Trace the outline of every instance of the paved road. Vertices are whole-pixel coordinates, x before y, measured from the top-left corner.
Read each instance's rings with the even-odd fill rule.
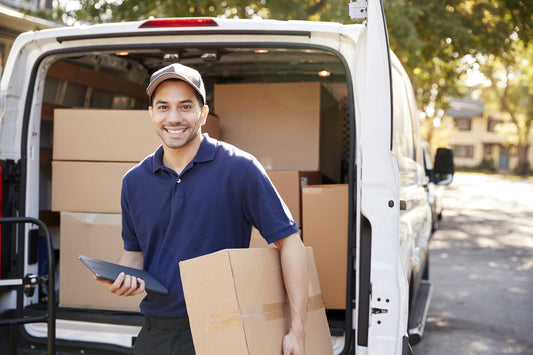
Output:
[[[482,175],[457,174],[445,193],[443,220],[431,243],[430,275],[434,288],[424,339],[414,350],[416,355],[442,355],[449,354],[474,355],[533,354],[533,181]]]

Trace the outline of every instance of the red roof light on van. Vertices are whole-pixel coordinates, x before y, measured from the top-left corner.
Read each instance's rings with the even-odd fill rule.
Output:
[[[140,25],[139,28],[159,28],[182,27],[213,27],[218,25],[213,19],[205,18],[198,18],[196,19],[157,19],[149,20]]]

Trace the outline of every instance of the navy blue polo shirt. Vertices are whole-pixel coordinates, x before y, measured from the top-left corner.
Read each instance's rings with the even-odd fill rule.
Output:
[[[297,232],[298,228],[286,206],[279,196],[262,167],[253,156],[235,147],[204,135],[199,151],[180,175],[163,165],[163,147],[159,149],[127,173],[123,179],[121,200],[122,212],[122,233],[125,251],[143,251],[145,269],[163,283],[169,290],[169,294],[165,295],[149,292],[140,305],[142,313],[154,318],[174,318],[187,316],[179,269],[180,261],[228,248],[248,248],[250,241],[251,227],[255,226],[266,240],[271,243]]]

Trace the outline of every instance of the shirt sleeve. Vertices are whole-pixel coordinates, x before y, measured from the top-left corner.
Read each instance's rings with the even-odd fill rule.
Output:
[[[138,242],[133,222],[130,211],[130,207],[128,201],[128,196],[126,184],[126,177],[122,181],[121,199],[122,221],[122,237],[124,244],[124,250],[129,251],[141,251],[141,248]]]
[[[299,231],[299,230],[289,210],[276,190],[261,164],[254,158],[249,165],[244,177],[243,186],[244,213],[245,217],[253,226],[257,228],[263,237],[268,243],[272,243],[289,236]]]

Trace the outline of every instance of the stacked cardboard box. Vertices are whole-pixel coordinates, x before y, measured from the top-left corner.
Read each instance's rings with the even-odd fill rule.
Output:
[[[53,159],[64,161],[98,161],[121,162],[138,162],[156,150],[162,142],[155,132],[148,110],[106,110],[84,109],[54,109],[54,116]],[[201,130],[214,138],[218,138],[219,130],[219,117],[210,115],[205,126]]]
[[[302,188],[303,240],[306,246],[312,247],[315,252],[315,258],[322,289],[323,298],[326,309],[345,309],[346,287],[348,228],[348,184],[342,184],[326,185],[306,186]]]
[[[322,291],[322,295],[326,309],[345,309],[346,292],[348,225],[348,184],[329,184],[327,185],[302,185],[301,190],[301,225],[303,241],[305,245],[313,248]],[[269,246],[257,230],[253,228],[250,248],[263,248]]]
[[[141,296],[126,299],[109,294],[100,284],[93,282],[90,273],[78,260],[78,253],[109,261],[116,262],[122,251],[120,194],[122,178],[126,172],[147,156],[155,151],[161,142],[155,132],[148,111],[113,110],[55,109],[54,114],[53,155],[52,168],[52,210],[61,212],[60,227],[60,306],[102,309],[113,309],[137,311]],[[218,117],[210,117],[204,131],[217,139],[218,131]]]
[[[60,251],[60,307],[76,307],[90,309],[119,310],[128,311],[138,311],[138,306],[145,294],[132,297],[119,297],[109,293],[103,285],[93,280],[93,274],[87,267],[77,260],[78,254],[92,256],[115,263],[122,250],[121,227],[121,214],[88,213],[61,212],[60,236],[61,240]]]
[[[214,99],[216,112],[224,118],[221,124],[221,138],[254,155],[269,170],[320,171],[328,180],[341,181],[342,129],[343,120],[336,100],[320,82],[299,83],[261,83],[217,84],[214,88]]]
[[[121,213],[120,198],[122,179],[125,173],[137,163],[121,162],[100,162],[78,161],[52,161],[52,210],[57,211],[85,212],[96,213]]]
[[[52,210],[60,212],[60,306],[99,309],[138,311],[138,305],[143,296],[138,296],[126,299],[112,295],[101,285],[94,281],[90,271],[78,261],[78,253],[109,261],[116,262],[122,251],[120,203],[121,180],[124,174],[139,161],[156,149],[160,143],[156,136],[147,111],[55,109],[54,114],[53,155],[52,168]]]
[[[262,248],[260,249],[229,249],[181,262],[180,269],[195,349],[198,354],[273,355],[282,354],[282,338],[288,332],[290,317],[287,298],[283,282],[278,248]],[[312,251],[307,247],[309,282],[308,303],[306,322],[305,353],[309,355],[329,355],[333,353],[331,340]]]
[[[308,172],[292,170],[279,170],[275,171],[266,171],[269,177],[277,191],[287,206],[294,220],[300,229],[302,226],[302,215],[301,211],[302,197],[302,187],[308,185],[320,184],[322,177],[320,172]],[[268,246],[266,242],[255,228],[252,231],[250,247],[255,248]]]
[[[319,278],[321,283],[323,299],[326,309],[345,309],[346,292],[348,225],[348,184],[313,185],[320,183],[320,174],[294,171],[269,171],[269,176],[290,210],[302,231],[303,242],[314,249]],[[252,248],[262,248],[268,246],[258,231],[253,228],[250,246]],[[300,185],[296,182],[303,176],[308,177],[309,184]]]
[[[302,227],[301,206],[301,186],[320,184],[321,182],[321,173],[314,171],[279,170],[277,171],[266,171],[269,177],[279,194],[289,209],[296,223],[300,228]]]

